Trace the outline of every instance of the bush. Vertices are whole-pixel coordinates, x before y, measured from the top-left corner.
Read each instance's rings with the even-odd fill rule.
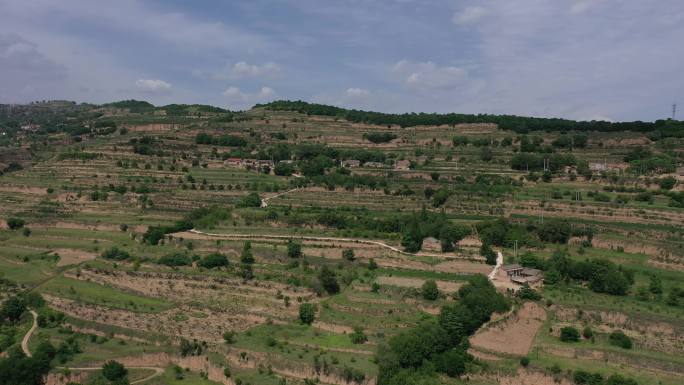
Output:
[[[7,224],[8,228],[12,230],[16,230],[24,226],[26,222],[22,219],[18,218],[10,218],[8,219],[7,220]]]
[[[526,367],[529,365],[530,361],[528,357],[526,356],[525,356],[520,359],[520,364],[521,366]]]
[[[380,143],[386,143],[391,141],[392,140],[397,138],[396,134],[391,133],[379,132],[372,132],[368,133],[364,133],[362,138],[377,144]]]
[[[432,301],[436,300],[439,296],[439,291],[436,282],[433,280],[428,280],[422,285],[421,289],[421,293],[424,299]]]
[[[224,255],[219,253],[213,253],[206,256],[196,264],[201,267],[210,269],[215,268],[228,266],[229,264],[228,258]]]
[[[118,248],[118,247],[114,246],[103,252],[101,256],[106,259],[121,261],[131,259],[132,257],[129,253],[124,250]]]
[[[302,303],[299,308],[299,317],[300,321],[304,324],[310,325],[314,322],[315,318],[316,310],[316,305],[309,303]]]
[[[578,370],[573,373],[573,382],[578,385],[603,385],[603,378],[601,374],[597,373],[592,373],[582,370]]]
[[[250,192],[247,196],[243,197],[241,201],[239,202],[238,206],[243,207],[261,207],[262,201],[258,193],[254,192]]]
[[[585,339],[589,339],[593,337],[593,330],[588,326],[586,326],[583,330],[582,335]]]
[[[173,254],[168,254],[159,258],[157,262],[162,265],[174,267],[181,266],[188,266],[192,264],[192,260],[188,255],[181,253],[171,253]]]
[[[354,327],[354,332],[350,334],[350,339],[352,343],[357,344],[362,344],[366,342],[367,341],[367,337],[364,333],[362,328],[357,326],[358,327]]]
[[[624,349],[631,349],[633,345],[631,338],[630,338],[621,331],[618,330],[613,332],[609,336],[609,341],[612,345],[620,347]]]
[[[355,259],[354,249],[346,249],[342,251],[342,257],[347,260],[350,261],[354,261]]]
[[[560,340],[564,342],[575,342],[579,341],[579,339],[580,335],[578,330],[577,329],[573,327],[567,326],[568,327],[563,327],[560,332]]]
[[[106,362],[102,367],[102,375],[108,380],[113,382],[122,380],[126,377],[128,372],[124,365],[116,361],[112,360]]]
[[[233,331],[227,331],[223,333],[223,336],[224,340],[227,344],[231,344],[235,342],[237,333]]]
[[[335,272],[326,266],[324,266],[321,270],[318,277],[321,285],[326,291],[327,293],[332,295],[339,293],[340,289],[339,285],[337,281]]]
[[[291,239],[289,239],[287,245],[287,256],[291,258],[298,258],[302,256],[302,249],[301,251],[302,246],[300,242],[297,242]]]
[[[531,300],[536,301],[541,299],[543,297],[538,292],[531,288],[529,286],[526,282],[516,294],[517,297],[524,300]]]

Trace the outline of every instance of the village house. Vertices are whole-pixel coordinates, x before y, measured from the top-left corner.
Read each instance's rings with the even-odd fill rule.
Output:
[[[428,237],[423,239],[422,245],[422,249],[426,251],[441,251],[441,244],[439,240],[433,237]]]
[[[365,164],[364,162],[364,167],[375,168],[381,168],[385,166],[385,164],[380,162],[366,162]]]
[[[541,281],[543,277],[541,270],[536,269],[532,268],[527,268],[517,264],[502,265],[502,270],[506,273],[512,282],[521,285],[527,284],[532,285],[537,283]]]
[[[20,128],[24,131],[36,131],[42,127],[40,126],[42,125],[29,123],[29,124],[22,125]]]
[[[395,162],[395,169],[398,170],[409,170],[410,168],[410,161],[408,160],[399,160]]]
[[[341,162],[341,166],[344,167],[348,168],[355,167],[359,167],[360,165],[360,160],[350,159],[348,160],[344,160]]]

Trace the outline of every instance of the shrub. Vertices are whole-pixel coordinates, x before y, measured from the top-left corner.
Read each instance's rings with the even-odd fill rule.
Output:
[[[326,291],[330,295],[339,293],[340,289],[336,276],[335,272],[326,266],[324,266],[321,270],[318,277],[321,285]]]
[[[131,259],[133,257],[126,251],[119,248],[115,246],[110,248],[102,253],[102,258],[120,261],[127,260]]]
[[[199,266],[210,269],[215,268],[228,266],[229,264],[228,258],[224,255],[219,253],[213,253],[206,256],[197,263]]]
[[[611,333],[609,337],[609,341],[612,345],[620,347],[624,349],[631,349],[633,344],[631,339],[621,331],[618,330]]]
[[[580,335],[578,330],[577,329],[573,327],[567,326],[568,327],[563,327],[560,332],[560,340],[564,342],[575,342],[579,341],[579,339]]]
[[[251,192],[246,196],[242,198],[238,205],[241,207],[261,207],[262,201],[258,193],[254,192]]]
[[[235,342],[237,333],[233,331],[227,331],[223,333],[223,336],[224,340],[227,344],[231,344]]]
[[[108,380],[113,382],[122,380],[126,377],[128,372],[124,365],[116,361],[112,360],[106,362],[102,367],[102,375]]]
[[[289,239],[287,245],[287,256],[291,258],[298,258],[302,256],[302,252],[301,249],[302,247],[300,242],[297,242],[291,239]]]
[[[586,326],[583,330],[582,335],[585,339],[589,339],[593,337],[593,330],[588,326]]]
[[[582,370],[578,370],[573,373],[573,382],[578,385],[603,385],[603,378],[601,374],[597,373],[592,373]]]
[[[10,218],[8,219],[7,220],[7,224],[8,228],[12,230],[16,230],[24,226],[26,222],[22,219],[18,218]]]
[[[162,265],[170,266],[174,267],[179,266],[187,266],[192,264],[192,260],[188,255],[181,253],[174,253],[168,254],[163,256],[158,259],[158,263]]]
[[[529,365],[530,361],[528,357],[526,356],[525,356],[521,358],[520,361],[521,366],[526,367]]]
[[[354,261],[355,259],[354,249],[346,249],[342,251],[342,257],[347,260],[350,261]]]
[[[367,341],[367,337],[364,332],[362,328],[357,326],[358,327],[354,327],[354,331],[350,335],[350,339],[352,343],[357,344],[362,344],[366,342]]]
[[[316,305],[309,303],[302,303],[299,308],[299,317],[300,321],[304,324],[310,325],[315,321]]]
[[[428,280],[422,285],[421,289],[421,293],[424,299],[432,301],[436,300],[439,296],[439,291],[436,282],[433,280]]]

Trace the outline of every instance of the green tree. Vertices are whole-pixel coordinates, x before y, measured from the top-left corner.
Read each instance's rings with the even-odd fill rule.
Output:
[[[309,303],[302,303],[299,308],[299,317],[300,321],[304,324],[310,325],[314,322],[316,313],[316,305]]]
[[[21,297],[17,296],[13,296],[8,299],[4,302],[0,308],[0,320],[5,320],[11,323],[15,323],[20,319],[22,315],[27,309],[25,301]]]
[[[292,239],[288,239],[287,246],[287,256],[291,258],[298,258],[302,256],[302,246],[300,242],[297,242]]]
[[[23,219],[17,218],[12,217],[7,219],[7,225],[10,230],[16,230],[23,227],[25,225],[25,221]]]
[[[243,245],[243,249],[241,253],[241,260],[240,258],[241,263],[248,264],[252,264],[256,261],[255,260],[251,251],[251,243],[250,241],[246,241]]]
[[[332,295],[339,293],[340,289],[335,272],[326,266],[324,266],[320,271],[318,277],[322,287],[326,290],[327,293]]]
[[[560,340],[563,342],[575,342],[579,341],[579,336],[580,336],[579,332],[576,328],[569,326],[565,327],[563,327],[560,331]]]
[[[488,243],[483,242],[481,247],[480,250],[480,254],[485,257],[486,261],[487,264],[492,265],[496,265],[497,258],[497,254],[491,247]]]
[[[126,378],[128,372],[124,365],[114,360],[110,360],[105,363],[102,367],[102,375],[108,380],[114,382],[119,381]]]
[[[254,192],[250,192],[247,196],[243,197],[239,204],[240,207],[261,207],[262,202],[260,197],[258,193]]]
[[[342,252],[342,257],[347,260],[350,261],[354,261],[355,259],[354,249],[344,249]]]
[[[424,299],[432,301],[436,300],[439,296],[439,291],[436,282],[433,280],[428,280],[426,281],[425,281],[421,288],[421,293]]]

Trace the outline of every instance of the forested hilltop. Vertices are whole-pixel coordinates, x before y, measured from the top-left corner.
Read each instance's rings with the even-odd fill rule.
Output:
[[[541,118],[510,115],[470,114],[449,113],[445,114],[429,113],[413,113],[393,114],[359,110],[351,110],[333,106],[297,101],[280,100],[265,104],[255,106],[277,111],[295,111],[311,115],[334,116],[358,123],[364,123],[382,125],[398,125],[402,127],[407,127],[423,125],[451,125],[467,123],[495,123],[503,130],[512,130],[518,133],[526,133],[534,131],[597,131],[608,132],[623,131],[646,132],[652,133],[654,139],[665,137],[684,137],[684,122],[668,120],[658,120],[654,122],[635,121],[631,122],[579,121],[555,118]]]

